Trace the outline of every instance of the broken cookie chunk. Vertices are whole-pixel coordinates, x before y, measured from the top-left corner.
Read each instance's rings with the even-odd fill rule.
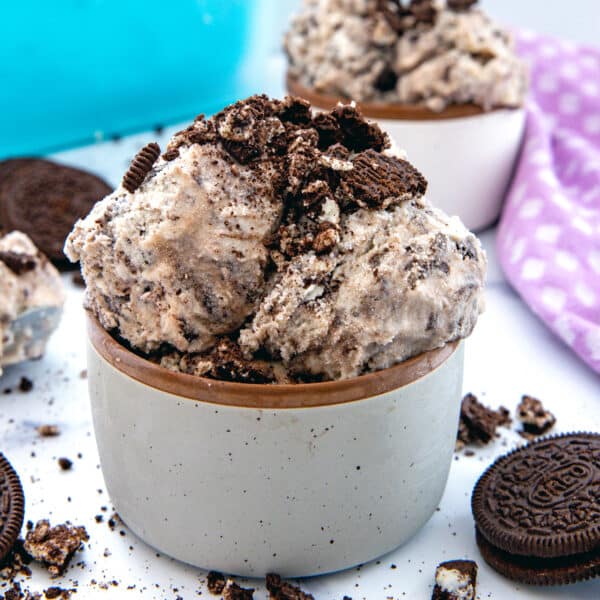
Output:
[[[523,426],[523,430],[519,432],[522,436],[527,438],[539,436],[544,434],[552,428],[556,422],[554,414],[545,409],[541,401],[525,394],[517,408],[517,417]]]
[[[476,589],[477,565],[474,561],[466,560],[450,560],[442,563],[437,567],[435,577],[435,584],[432,596],[432,600],[474,600],[476,596]]]
[[[37,522],[34,528],[27,533],[24,545],[25,550],[36,560],[47,566],[48,571],[52,577],[58,576],[64,572],[74,554],[89,537],[85,528],[81,526],[73,526],[69,522],[52,527],[48,520],[44,519]]]
[[[299,587],[291,585],[290,583],[284,582],[278,574],[268,574],[266,577],[266,586],[269,593],[270,600],[314,600],[313,596],[302,591]]]
[[[500,426],[510,425],[511,420],[509,412],[506,408],[501,406],[498,410],[493,410],[485,406],[478,401],[477,397],[472,394],[467,394],[462,401],[459,426],[457,438],[457,450],[467,445],[478,443],[481,444],[488,444],[496,435],[496,429]]]
[[[231,580],[228,580],[223,590],[223,600],[253,600],[253,595],[254,589],[250,588],[243,588]]]

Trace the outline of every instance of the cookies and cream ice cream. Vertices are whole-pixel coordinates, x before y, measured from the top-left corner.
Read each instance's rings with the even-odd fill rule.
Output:
[[[15,231],[0,237],[0,375],[2,366],[41,356],[44,352],[46,341],[57,323],[59,314],[54,310],[49,311],[48,314],[37,312],[35,319],[31,321],[25,320],[21,326],[15,326],[16,320],[30,311],[43,309],[60,309],[64,301],[64,294],[62,282],[58,272],[45,256],[41,254],[28,236],[20,232]]]
[[[285,47],[289,60],[289,76],[304,86],[317,92],[355,101],[423,105],[434,111],[441,111],[450,105],[474,103],[486,110],[502,107],[516,107],[523,104],[527,86],[526,68],[516,55],[510,34],[495,23],[476,7],[474,0],[404,0],[305,0],[300,14],[293,20],[285,39]]]
[[[306,381],[340,379],[387,367],[415,355],[469,335],[483,306],[482,293],[486,259],[477,239],[455,218],[449,218],[425,200],[426,182],[420,172],[390,149],[388,137],[375,125],[366,121],[352,105],[313,116],[306,101],[290,97],[281,102],[258,95],[229,107],[208,120],[198,117],[190,127],[174,136],[164,154],[156,162],[136,160],[131,172],[140,175],[134,186],[129,175],[122,186],[96,205],[88,217],[77,223],[64,248],[71,260],[80,260],[87,287],[87,305],[103,325],[135,349],[174,370],[223,379],[258,382]]]

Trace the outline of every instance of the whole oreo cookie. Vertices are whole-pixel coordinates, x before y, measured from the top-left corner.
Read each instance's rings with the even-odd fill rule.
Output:
[[[105,182],[96,176],[81,170],[57,164],[46,160],[30,158],[22,158],[0,162],[0,224],[6,231],[19,230],[29,235],[40,250],[59,266],[67,268],[68,262],[62,251],[65,239],[78,219],[87,215],[96,202],[113,191]]]
[[[477,542],[485,561],[505,576],[524,583],[546,585],[570,583],[600,575],[600,434],[584,433],[573,433],[542,439],[499,458],[478,480],[472,496],[472,508],[477,530]]]
[[[3,455],[0,452],[0,564],[10,551],[14,545],[19,535],[23,523],[24,515],[24,496],[19,478],[13,468]]]

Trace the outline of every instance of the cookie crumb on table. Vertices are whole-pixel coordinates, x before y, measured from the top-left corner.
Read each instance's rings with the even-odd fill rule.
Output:
[[[494,410],[481,404],[475,395],[469,393],[464,397],[462,401],[456,447],[458,450],[468,445],[477,444],[488,444],[496,435],[496,429],[500,426],[508,426],[512,422],[509,411],[505,407],[501,406],[498,410]]]
[[[269,595],[270,600],[314,600],[314,597],[310,594],[303,592],[299,587],[291,585],[290,583],[284,582],[278,574],[268,574],[266,577],[266,586],[270,596]]]
[[[59,427],[56,425],[47,424],[43,424],[36,428],[37,432],[40,437],[52,437],[59,436],[61,432]]]
[[[545,434],[555,425],[556,421],[554,414],[545,409],[541,401],[529,395],[523,395],[521,401],[517,407],[517,417],[524,427],[518,434],[527,439],[531,439]]]
[[[34,384],[33,381],[28,378],[24,376],[22,376],[19,385],[19,390],[22,392],[26,393],[30,391],[34,388]]]
[[[223,600],[253,600],[254,588],[242,588],[232,580],[228,580],[223,590]]]
[[[58,463],[61,469],[61,470],[66,471],[71,469],[73,464],[73,462],[69,459],[65,457],[61,457],[59,458],[58,459]]]
[[[47,519],[39,520],[33,529],[27,533],[24,545],[25,550],[37,561],[41,562],[47,567],[49,574],[53,577],[58,576],[64,572],[74,554],[89,537],[86,530],[83,526],[73,526],[69,522],[52,527]]]
[[[222,593],[226,583],[225,577],[222,573],[215,571],[210,571],[207,576],[207,586],[208,590],[211,594],[218,595]]]
[[[452,560],[441,563],[436,569],[435,578],[435,584],[432,595],[432,600],[474,600],[476,596],[476,582],[478,567],[474,561],[466,560]]]

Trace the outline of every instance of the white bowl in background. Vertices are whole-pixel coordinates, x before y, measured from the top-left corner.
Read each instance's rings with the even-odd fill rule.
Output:
[[[378,557],[403,544],[425,524],[435,510],[444,492],[455,443],[461,396],[463,365],[463,344],[452,343],[385,370],[349,380],[309,384],[263,385],[232,383],[174,373],[135,355],[117,342],[89,315],[88,373],[94,428],[107,490],[118,514],[141,539],[168,555],[197,566],[238,575],[259,577],[273,571],[289,577],[314,575],[344,569]]]

